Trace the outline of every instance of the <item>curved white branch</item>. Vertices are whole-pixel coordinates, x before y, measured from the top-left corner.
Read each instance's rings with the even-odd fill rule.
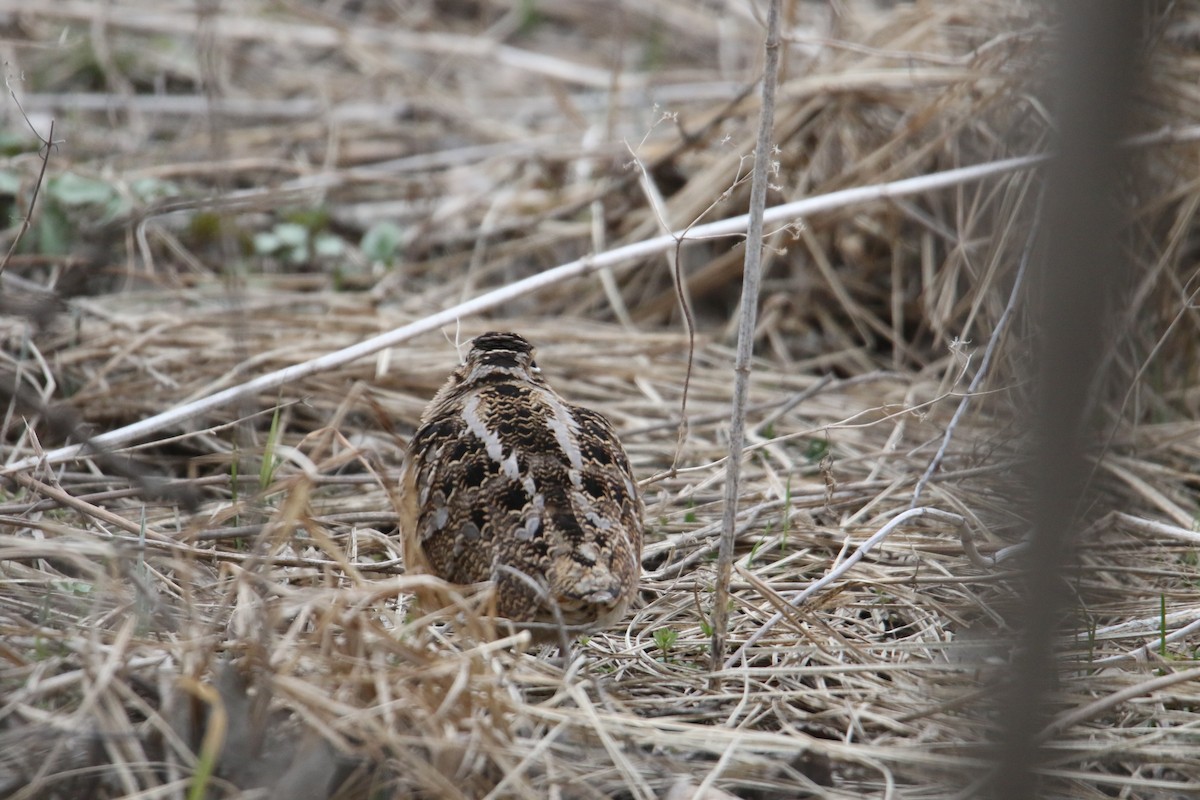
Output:
[[[471,315],[480,313],[557,283],[669,250],[680,239],[688,241],[742,233],[747,229],[748,215],[740,215],[585,257],[494,290],[424,318],[315,359],[269,373],[244,383],[175,407],[138,422],[93,437],[86,443],[67,446],[16,461],[0,471],[3,476],[40,464],[55,465],[76,458],[87,450],[117,448],[205,413],[320,372],[334,369]],[[872,186],[856,187],[768,208],[763,217],[765,223],[789,222],[803,216],[870,201],[910,195],[953,186],[1040,165],[1050,157],[1041,155],[1006,159]]]
[[[951,523],[957,526],[965,525],[965,520],[960,515],[929,507],[920,507],[906,510],[896,516],[860,545],[852,554],[821,578],[815,581],[804,590],[785,597],[791,606],[797,607],[844,575],[876,545],[888,537],[901,525],[913,518],[922,516]],[[772,617],[750,636],[724,664],[724,669],[730,669],[741,660],[746,652],[760,640],[777,624],[784,618],[784,612],[777,612]]]

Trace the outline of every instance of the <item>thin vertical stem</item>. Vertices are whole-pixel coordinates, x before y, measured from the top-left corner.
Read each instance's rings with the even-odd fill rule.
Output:
[[[745,411],[751,367],[761,271],[765,201],[773,154],[772,136],[778,68],[780,57],[780,0],[769,0],[760,120],[751,185],[742,295],[739,312],[738,344],[734,372],[734,388],[725,481],[723,525],[720,540],[713,622],[711,668],[714,673],[721,669],[726,645],[728,622],[729,588],[733,562],[742,452],[744,444]]]

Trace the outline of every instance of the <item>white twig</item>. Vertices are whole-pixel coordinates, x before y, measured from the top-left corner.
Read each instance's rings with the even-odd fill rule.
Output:
[[[697,240],[746,232],[749,215],[741,215],[610,250],[594,256],[585,257],[494,290],[424,318],[315,359],[268,373],[252,380],[92,438],[89,443],[65,446],[14,462],[0,471],[3,476],[41,464],[57,464],[79,457],[87,447],[116,448],[208,412],[315,374],[334,369],[469,316],[491,309],[538,290],[605,268],[654,255],[676,246],[678,239]],[[859,203],[905,196],[963,184],[1010,172],[1033,168],[1045,162],[1049,156],[1023,156],[866,187],[856,187],[773,207],[762,215],[765,224],[794,220],[801,216],[834,210]]]
[[[1140,662],[1147,660],[1151,652],[1159,649],[1164,645],[1186,639],[1200,629],[1200,618],[1164,636],[1159,632],[1152,641],[1127,653],[1096,659],[1089,662],[1089,666],[1108,665],[1131,660]],[[1156,618],[1154,623],[1162,625],[1161,619]],[[1086,634],[1081,634],[1079,638],[1088,636]]]
[[[1108,519],[1112,524],[1139,533],[1177,539],[1195,544],[1200,544],[1200,532],[1161,522],[1137,517],[1124,512],[1111,512]]]
[[[981,569],[988,570],[995,568],[1002,562],[1028,549],[1028,541],[1023,541],[996,551],[992,556],[985,556],[981,554],[975,544],[969,525],[964,523],[959,530],[961,543],[965,554],[970,562]]]
[[[923,516],[960,526],[965,524],[965,519],[957,514],[929,507],[921,507],[907,510],[899,514],[881,528],[858,547],[852,554],[824,576],[800,592],[785,597],[791,606],[797,607],[840,578],[877,545],[889,536],[901,525],[914,518]],[[749,637],[724,664],[724,669],[731,669],[745,656],[746,652],[765,636],[774,626],[784,619],[784,612],[777,612]]]

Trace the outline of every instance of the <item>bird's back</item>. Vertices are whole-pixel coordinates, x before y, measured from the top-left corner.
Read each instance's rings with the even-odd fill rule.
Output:
[[[564,402],[543,379],[533,360],[533,347],[516,334],[486,334],[474,340],[472,352],[430,404],[410,445],[404,490],[406,511],[403,516],[406,565],[458,584],[494,581],[498,614],[518,622],[586,629],[611,623],[623,615],[636,591],[642,540],[642,506],[626,455],[609,421],[596,412]]]

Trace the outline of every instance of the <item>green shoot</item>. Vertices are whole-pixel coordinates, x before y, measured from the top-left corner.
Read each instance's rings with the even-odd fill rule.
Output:
[[[829,452],[829,444],[827,440],[823,439],[813,439],[808,442],[805,451],[805,457],[811,463],[816,463],[821,461]]]
[[[763,545],[770,536],[772,531],[772,525],[768,522],[765,526],[762,534],[755,542],[747,558],[747,566],[751,565],[757,556]]]
[[[661,628],[654,631],[652,635],[654,641],[660,650],[664,658],[668,656],[671,649],[678,638],[678,632],[671,628]]]
[[[136,595],[135,606],[139,632],[143,634],[149,630],[152,610],[151,599],[144,590],[148,585],[150,574],[145,562],[146,538],[147,528],[145,510],[143,506],[139,530],[139,543],[140,547],[136,564],[134,570],[140,581],[134,587]]]
[[[275,470],[279,463],[275,455],[276,448],[280,434],[279,426],[280,416],[280,407],[276,406],[269,431],[260,469],[259,480],[259,489],[265,491],[273,481]]]
[[[209,795],[207,790],[213,775],[220,747],[221,734],[214,735],[214,729],[224,728],[223,722],[216,721],[217,714],[211,714],[208,723],[209,729],[206,731],[191,780],[187,796],[188,800],[202,800]],[[220,716],[224,716],[223,711]]]
[[[787,548],[791,525],[792,495],[792,475],[789,474],[785,485],[784,504],[783,513],[781,521],[781,552],[786,552]]]
[[[531,33],[539,27],[543,22],[543,16],[538,10],[536,0],[521,0],[518,6],[518,20],[517,29],[520,35],[525,35]]]
[[[1166,608],[1166,601],[1165,594],[1160,594],[1160,654],[1163,658],[1167,658],[1167,631]]]
[[[240,461],[238,451],[235,446],[230,463],[231,503],[234,509],[238,508],[239,498],[239,486],[238,482]],[[239,515],[235,512],[233,519],[233,527],[240,526]]]

